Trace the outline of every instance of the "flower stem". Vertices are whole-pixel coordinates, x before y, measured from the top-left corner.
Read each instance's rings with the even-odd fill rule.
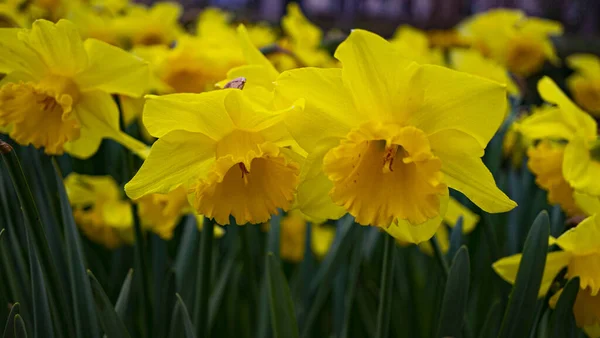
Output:
[[[201,236],[200,255],[198,263],[197,280],[199,287],[196,294],[194,310],[194,325],[196,329],[198,337],[207,337],[208,333],[209,299],[212,264],[212,248],[214,233],[214,221],[205,218]]]
[[[382,268],[380,294],[380,299],[378,311],[376,332],[375,337],[378,338],[387,338],[389,335],[389,326],[391,314],[391,303],[393,284],[394,246],[395,242],[394,238],[386,234],[385,233],[384,242],[383,267]]]

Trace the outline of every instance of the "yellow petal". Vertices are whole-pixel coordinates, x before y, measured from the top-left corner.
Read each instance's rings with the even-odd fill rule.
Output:
[[[45,67],[44,63],[37,53],[26,44],[18,38],[19,32],[26,32],[26,30],[14,28],[4,28],[0,30],[0,73],[9,73],[17,71],[39,76],[44,72]]]
[[[519,122],[516,122],[517,130],[526,137],[533,140],[546,138],[566,140],[572,139],[577,131],[578,125],[569,119],[570,113],[559,108],[548,106],[544,106],[534,110],[534,113]]]
[[[456,200],[454,198],[450,197],[447,211],[444,217],[444,222],[448,224],[450,227],[454,227],[460,216],[463,220],[463,233],[469,234],[475,227],[479,220],[479,216],[466,207]]]
[[[597,220],[597,216],[593,215],[584,220],[575,227],[562,234],[555,243],[560,246],[563,250],[578,255],[586,255],[600,252],[600,248],[597,243],[600,241],[600,226]]]
[[[322,166],[323,158],[328,151],[339,144],[339,140],[335,139],[327,139],[320,142],[315,148],[307,157],[301,170],[300,177],[300,183],[298,187],[296,201],[296,207],[306,215],[313,221],[318,223],[323,222],[328,219],[338,219],[347,212],[344,208],[334,203],[329,194],[334,184],[329,180],[322,170]]]
[[[562,251],[548,253],[538,296],[540,298],[546,295],[556,275],[565,267],[569,264],[572,254]],[[514,284],[517,274],[520,262],[522,258],[522,254],[518,254],[503,258],[495,262],[492,266],[495,272],[506,281],[509,283]]]
[[[214,161],[208,160],[215,157],[215,145],[213,140],[201,134],[184,131],[173,131],[156,141],[152,147],[149,156],[132,180],[125,185],[125,190],[130,199],[137,199],[145,195],[153,193],[159,193],[166,194],[183,184],[185,188],[200,177],[207,174],[208,169]]]
[[[444,179],[448,186],[461,192],[482,209],[487,212],[492,213],[505,212],[510,210],[518,205],[510,199],[497,187],[493,177],[480,158],[473,156],[457,155],[439,151],[435,153],[442,161],[442,172],[445,174]]]
[[[597,196],[593,196],[585,194],[578,192],[574,192],[573,197],[577,206],[585,215],[590,216],[594,214],[600,213],[600,198]]]
[[[567,57],[566,61],[569,66],[579,72],[587,76],[592,77],[600,77],[600,59],[598,56],[591,54],[575,54]]]
[[[429,240],[438,230],[441,224],[447,209],[449,197],[447,194],[440,198],[440,211],[438,216],[434,217],[419,225],[410,224],[407,220],[402,220],[398,219],[397,222],[384,229],[388,233],[398,240],[405,242],[418,244]]]
[[[88,63],[88,58],[82,42],[81,38],[75,25],[69,21],[65,20],[61,20],[55,24],[49,21],[43,20],[38,20],[33,23],[32,29],[27,33],[21,32],[20,37],[33,49],[37,52],[46,65],[55,75],[72,76],[87,67]]]
[[[447,129],[453,129],[461,131],[475,138],[479,143],[481,147],[485,147],[491,138],[495,134],[503,120],[506,111],[507,101],[505,86],[492,81],[468,74],[433,65],[423,65],[415,77],[415,85],[420,87],[424,92],[423,104],[417,112],[411,116],[411,123],[428,134]]]
[[[567,270],[567,277],[571,278],[580,277],[580,288],[588,290],[592,296],[596,296],[600,290],[600,252],[596,252],[586,255],[574,254]]]
[[[237,89],[226,89],[196,94],[175,94],[160,96],[146,95],[147,100],[144,107],[143,118],[144,124],[152,136],[159,138],[174,130],[183,130],[191,132],[201,133],[215,140],[219,139],[230,132],[233,127],[233,123],[225,107],[224,101],[226,96],[232,91]]]
[[[245,26],[241,25],[237,29],[240,44],[247,64],[252,65],[256,65],[263,66],[265,70],[265,77],[271,82],[275,80],[279,74],[279,73],[268,59],[256,47],[251,41]]]
[[[224,101],[225,108],[232,122],[237,128],[249,131],[259,131],[272,126],[282,121],[283,115],[287,113],[292,114],[301,114],[304,108],[304,104],[303,100],[299,100],[290,104],[280,111],[272,111],[258,105],[254,105],[250,99],[246,97],[245,93],[241,90],[232,90],[226,97]]]
[[[591,150],[585,140],[579,135],[571,140],[565,148],[563,164],[563,172],[565,179],[576,191],[595,196],[600,196],[600,180],[597,179],[600,177],[600,162],[590,156]]]
[[[89,39],[83,44],[89,58],[89,65],[87,69],[76,76],[76,81],[82,91],[93,89],[101,90],[110,93],[115,93],[127,95],[133,97],[141,96],[148,88],[150,77],[148,65],[146,62],[119,48],[98,40],[93,39]]]
[[[557,104],[561,109],[568,124],[574,128],[579,132],[589,137],[596,137],[597,125],[594,119],[576,106],[549,77],[543,77],[538,83],[538,89],[542,97],[545,101]]]
[[[292,102],[300,97],[306,99],[306,104],[304,112],[290,112],[283,117],[286,125],[300,146],[310,153],[315,148],[319,140],[331,137],[344,137],[354,126],[367,119],[367,115],[358,116],[352,104],[352,100],[346,91],[341,78],[341,70],[335,69],[302,68],[282,73],[276,82],[276,94],[282,102]]]
[[[359,112],[363,114],[368,114],[371,118],[389,120],[393,117],[397,122],[403,122],[407,116],[413,112],[420,99],[420,92],[413,97],[416,88],[412,88],[411,83],[412,77],[419,68],[417,64],[402,57],[400,52],[392,46],[389,42],[377,35],[367,31],[354,29],[345,41],[336,49],[335,56],[342,64],[343,81],[351,93],[355,104]]]

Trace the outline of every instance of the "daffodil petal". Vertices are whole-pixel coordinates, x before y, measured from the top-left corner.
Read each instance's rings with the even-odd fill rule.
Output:
[[[577,126],[572,124],[568,119],[568,113],[556,107],[545,107],[540,109],[533,114],[516,123],[517,130],[526,137],[533,140],[547,138],[568,140],[572,139],[577,131]]]
[[[444,217],[444,222],[453,228],[458,221],[459,217],[462,217],[463,223],[463,233],[467,234],[471,232],[475,227],[479,220],[479,216],[463,205],[454,198],[450,197],[448,205],[448,209]]]
[[[342,82],[340,69],[329,69],[301,68],[282,73],[276,82],[276,93],[280,100],[284,102],[279,105],[291,102],[299,98],[307,99],[304,112],[294,111],[284,115],[284,122],[301,147],[310,152],[315,148],[319,140],[331,137],[345,137],[352,127],[363,121],[366,117],[358,117],[351,103],[352,99],[345,90]]]
[[[0,30],[0,73],[4,73],[6,74],[17,71],[28,73],[34,75],[38,75],[43,73],[46,66],[37,53],[26,44],[23,43],[18,37],[19,32],[25,32],[25,30],[17,28],[4,28]]]
[[[546,295],[556,275],[565,267],[569,264],[571,258],[571,254],[563,251],[557,251],[548,253],[538,296],[540,298]],[[503,279],[509,283],[514,284],[517,276],[519,266],[522,258],[522,254],[518,254],[503,258],[495,262],[492,266],[495,272]]]
[[[420,95],[412,97],[413,91],[409,90],[412,76],[420,68],[415,62],[402,58],[401,53],[392,46],[388,41],[377,35],[367,31],[355,29],[345,41],[336,49],[335,56],[342,64],[343,81],[352,94],[356,107],[361,114],[366,114],[372,118],[380,117],[386,120],[403,113],[405,117],[412,112],[414,101],[419,100]]]
[[[72,22],[65,20],[61,20],[55,24],[46,20],[37,20],[32,24],[32,29],[28,32],[20,32],[20,39],[24,40],[29,46],[36,51],[49,69],[56,75],[71,76],[86,68],[88,64],[88,58],[76,26]]]
[[[585,219],[575,227],[562,234],[556,241],[556,244],[566,251],[579,255],[584,255],[596,252],[600,252],[600,248],[598,246],[598,242],[600,238],[600,225],[597,219],[597,215],[593,215]]]
[[[144,125],[152,136],[159,138],[174,130],[182,130],[193,132],[201,133],[215,140],[219,139],[229,133],[233,127],[233,123],[225,107],[224,101],[226,96],[236,89],[224,89],[197,94],[175,94],[160,96],[146,96],[147,100],[144,107],[143,118]]]
[[[386,232],[402,242],[419,244],[428,240],[431,239],[438,230],[441,224],[448,207],[449,196],[447,194],[440,197],[440,214],[434,218],[430,219],[423,223],[418,225],[414,225],[405,220],[398,219],[397,222],[391,225],[387,228],[383,228]]]
[[[214,162],[215,142],[203,134],[184,131],[172,131],[155,142],[151,149],[149,156],[132,180],[125,185],[125,190],[128,196],[134,200],[146,195],[153,193],[165,194],[182,185],[187,187],[202,175],[207,173],[209,167]]]
[[[279,73],[272,64],[254,45],[249,37],[247,29],[241,24],[237,29],[240,45],[246,61],[248,65],[256,65],[263,66],[265,71],[264,77],[271,82],[275,80],[279,74]]]
[[[573,197],[578,208],[582,211],[589,216],[595,214],[600,213],[600,199],[598,196],[594,196],[578,192],[574,192]]]
[[[565,146],[563,165],[563,174],[567,182],[577,191],[595,196],[600,196],[600,180],[597,179],[600,177],[600,162],[594,159],[590,155],[590,151],[581,137],[576,137]]]
[[[89,65],[87,69],[76,76],[76,81],[82,90],[98,89],[106,92],[122,94],[133,97],[138,97],[147,91],[150,80],[150,75],[148,65],[146,62],[119,48],[95,39],[89,39],[84,42],[84,47],[89,57]]]
[[[589,54],[575,54],[567,57],[566,59],[567,63],[570,67],[575,69],[579,72],[583,74],[589,75],[591,77],[600,77],[600,60],[597,55]]]
[[[497,187],[493,177],[480,158],[473,156],[457,156],[439,152],[435,154],[442,159],[442,171],[444,175],[445,182],[452,188],[461,192],[482,209],[487,212],[492,213],[505,212],[510,210],[518,205],[510,199]]]
[[[428,134],[447,129],[455,129],[473,136],[479,143],[484,148],[498,129],[504,118],[507,104],[506,90],[505,86],[495,82],[465,73],[452,70],[442,67],[431,65],[423,65],[415,76],[415,86],[423,89],[424,93],[423,103],[418,112],[411,116],[411,123]]]

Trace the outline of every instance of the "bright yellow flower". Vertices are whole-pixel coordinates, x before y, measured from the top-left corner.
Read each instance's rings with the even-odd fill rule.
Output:
[[[545,139],[540,141],[537,145],[532,146],[528,151],[528,167],[536,177],[536,184],[548,192],[548,202],[551,204],[559,204],[564,211],[570,216],[573,216],[581,213],[575,202],[573,196],[574,190],[563,177],[563,160],[565,144]]]
[[[575,318],[579,327],[592,329],[600,324],[600,297],[599,293],[600,287],[600,247],[597,243],[600,239],[600,223],[595,215],[585,219],[574,228],[569,230],[555,240],[550,236],[550,244],[557,244],[561,250],[548,253],[538,297],[543,297],[548,291],[555,277],[563,268],[567,267],[566,279],[580,277],[580,288],[574,308]],[[515,280],[522,255],[519,254],[503,258],[493,264],[493,268],[503,279],[512,284]],[[550,302],[555,303],[556,299]]]
[[[177,37],[183,33],[183,30],[179,24],[178,20],[182,13],[182,9],[179,4],[172,2],[158,2],[151,7],[147,7],[140,5],[133,6],[128,10],[126,15],[115,19],[115,28],[123,38],[128,39],[133,46],[143,46],[162,45],[169,46],[175,41]]]
[[[83,39],[92,38],[117,46],[121,46],[122,44],[117,30],[114,24],[114,17],[110,14],[101,12],[86,5],[81,4],[77,6],[72,7],[66,16],[66,18],[73,22],[77,27]]]
[[[44,147],[47,154],[59,154],[65,151],[76,157],[87,158],[96,152],[103,138],[112,138],[142,155],[146,150],[145,145],[120,131],[118,108],[110,94],[115,93],[137,96],[142,94],[148,81],[148,67],[142,61],[115,47],[94,39],[82,41],[75,26],[70,21],[62,20],[56,24],[43,20],[37,20],[31,30],[19,29],[0,29],[0,73],[8,74],[0,83],[0,130],[9,134],[17,143],[25,145],[32,144],[36,147]]]
[[[484,57],[477,50],[459,49],[453,49],[450,53],[450,62],[453,69],[486,78],[497,82],[506,85],[509,95],[519,96],[519,89],[508,73],[507,69],[493,60],[488,59]]]
[[[403,25],[398,27],[390,41],[401,53],[403,58],[424,64],[445,65],[444,57],[441,49],[431,47],[429,39],[426,33],[422,31],[407,25]]]
[[[447,225],[453,229],[461,216],[463,220],[462,234],[468,234],[472,232],[479,221],[479,216],[450,196],[447,211],[443,219],[443,223]],[[447,253],[450,247],[450,236],[447,227],[443,226],[440,226],[435,235],[443,254]],[[427,242],[423,242],[419,244],[419,248],[425,253],[432,256],[434,253],[431,243]]]
[[[550,108],[538,113],[534,114],[521,122],[519,128],[523,134],[532,139],[545,139],[558,140],[567,143],[564,152],[562,171],[564,178],[575,191],[595,196],[600,196],[600,182],[597,178],[600,174],[600,162],[596,155],[597,141],[597,125],[594,119],[575,105],[549,78],[545,77],[538,84],[538,90],[545,101],[556,104],[556,108]]]
[[[66,191],[73,210],[74,219],[83,233],[91,240],[112,249],[123,244],[132,238],[133,220],[131,205],[128,201],[122,199],[121,192],[113,178],[109,176],[89,176],[72,173],[65,180]]]
[[[283,148],[289,144],[289,137],[281,123],[281,113],[263,109],[251,103],[239,89],[225,89],[197,94],[175,94],[159,97],[149,96],[144,109],[144,122],[151,135],[158,138],[152,147],[149,156],[133,179],[125,186],[127,194],[134,200],[151,193],[168,193],[182,185],[187,188],[197,212],[215,220],[220,224],[229,224],[229,217],[233,216],[238,224],[266,222],[279,208],[286,210],[291,207],[297,183],[299,169],[297,164],[290,160],[289,149]],[[301,102],[288,109],[293,110],[301,109]]]
[[[421,65],[401,58],[399,51],[379,36],[362,30],[355,30],[338,48],[334,56],[343,64],[342,69],[303,68],[282,73],[276,83],[276,93],[284,99],[305,98],[307,106],[304,112],[293,111],[285,114],[285,123],[299,145],[308,152],[303,177],[304,183],[310,182],[304,189],[312,192],[305,196],[299,186],[298,203],[305,214],[316,219],[336,218],[347,212],[353,215],[358,223],[382,227],[396,238],[415,243],[427,240],[436,232],[446,212],[448,200],[448,186],[460,191],[487,212],[505,212],[517,205],[496,187],[493,177],[481,160],[484,149],[502,121],[506,105],[506,91],[500,84],[467,74],[432,65]]]
[[[286,39],[280,43],[284,49],[288,49],[292,52],[293,56],[282,54],[277,54],[276,59],[282,59],[275,62],[282,65],[281,70],[285,70],[301,66],[322,67],[334,67],[335,63],[329,54],[324,50],[320,48],[323,35],[319,27],[310,22],[304,15],[297,3],[290,3],[287,7],[287,14],[282,18],[281,23]]]
[[[281,223],[280,254],[281,258],[293,262],[299,262],[304,259],[306,244],[307,220],[303,214],[297,210],[292,210],[282,219]],[[322,259],[327,253],[332,243],[335,236],[335,230],[331,227],[320,224],[313,224],[311,230],[311,249],[318,259]]]
[[[589,288],[578,292],[573,308],[573,311],[577,325],[582,328],[589,338],[600,338],[600,294],[592,295]],[[561,288],[557,293],[550,298],[549,303],[550,307],[554,309],[563,290]]]
[[[583,109],[597,117],[600,117],[600,58],[591,54],[576,54],[568,57],[567,62],[570,67],[575,69],[575,73],[567,79],[567,83],[575,100]]]
[[[526,17],[524,13],[518,10],[502,9],[496,9],[476,15],[459,25],[459,30],[462,35],[471,42],[474,48],[479,49],[486,57],[490,57],[506,67],[512,72],[519,75],[526,76],[540,70],[545,60],[553,62],[558,62],[554,48],[550,40],[550,35],[558,35],[562,33],[562,27],[559,22],[530,17]]]
[[[138,204],[138,211],[140,215],[140,221],[143,228],[151,231],[157,234],[163,239],[168,240],[172,238],[174,229],[184,214],[189,213],[191,209],[187,197],[187,192],[182,186],[166,194],[154,194],[144,196],[135,202]]]

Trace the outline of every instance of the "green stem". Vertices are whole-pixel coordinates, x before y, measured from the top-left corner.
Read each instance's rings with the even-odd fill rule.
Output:
[[[142,328],[147,331],[142,335],[145,337],[151,337],[153,332],[152,328],[153,322],[152,316],[153,312],[152,310],[153,306],[150,283],[148,264],[146,257],[146,245],[143,231],[138,217],[137,206],[134,206],[133,212],[134,216],[135,248],[135,258],[140,271],[139,276],[141,292],[141,311],[145,324]]]
[[[375,338],[387,338],[389,335],[389,326],[391,315],[391,306],[393,283],[394,248],[395,242],[394,238],[384,233],[384,246],[383,263],[381,279],[380,295],[380,299],[378,311],[376,331]]]
[[[444,276],[447,277],[449,272],[449,269],[448,264],[441,249],[438,241],[436,236],[434,235],[430,240],[430,242],[433,248],[436,259],[440,265],[444,273]]]
[[[198,262],[197,281],[199,284],[199,288],[196,294],[194,310],[194,324],[196,328],[198,337],[207,337],[208,331],[209,301],[212,264],[212,248],[214,233],[214,221],[205,218],[201,234],[200,257]]]
[[[59,277],[58,271],[53,259],[45,232],[45,228],[43,224],[28,183],[23,171],[19,160],[13,148],[5,142],[0,139],[0,154],[14,186],[23,214],[25,227],[28,234],[32,239],[34,245],[38,251],[39,258],[43,272],[44,278],[50,287],[48,294],[50,303],[55,305],[62,315],[57,316],[57,328],[59,335],[69,336],[74,334],[74,328],[70,319],[72,316],[71,310],[63,296],[66,292],[63,288],[64,283]]]

